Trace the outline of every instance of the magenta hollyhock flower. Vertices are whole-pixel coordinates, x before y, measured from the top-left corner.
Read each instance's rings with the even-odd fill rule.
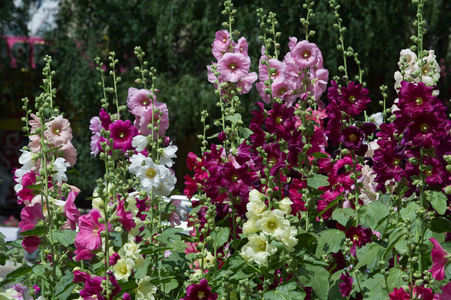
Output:
[[[434,296],[433,300],[447,300],[451,299],[451,282],[441,288],[441,293],[436,293]]]
[[[155,139],[159,137],[164,136],[165,132],[169,127],[169,112],[165,103],[156,102],[154,108],[154,112],[152,115],[152,110],[147,110],[144,114],[140,116],[136,116],[135,120],[134,125],[138,128],[141,135],[148,135],[153,132],[147,126],[153,122],[154,127],[158,127],[158,131],[153,133]],[[160,122],[158,126],[158,121]]]
[[[350,251],[353,256],[356,256],[356,249],[357,247],[361,247],[372,241],[371,237],[372,237],[373,233],[371,229],[369,228],[364,228],[360,225],[359,224],[356,228],[355,226],[350,226],[346,231],[340,224],[339,228],[345,232],[346,237],[350,239],[353,243],[351,248]]]
[[[21,217],[21,221],[19,224],[19,228],[21,228],[21,232],[23,232],[29,230],[34,229],[36,224],[40,221],[38,220],[44,220],[43,211],[42,205],[40,203],[36,203],[32,206],[27,206],[23,208],[20,215]]]
[[[120,119],[109,125],[109,129],[111,132],[110,138],[114,139],[113,140],[113,149],[120,149],[123,151],[132,150],[132,139],[138,134],[138,130],[132,125],[130,120],[122,121]]]
[[[101,217],[100,211],[97,209],[93,209],[87,214],[79,217],[79,231],[76,237],[74,245],[76,246],[77,250],[75,251],[76,255],[76,260],[87,259],[91,258],[94,254],[93,253],[101,247],[101,241],[100,232],[105,229],[104,224],[100,224],[99,220]]]
[[[18,198],[17,201],[19,205],[25,204],[29,204],[35,195],[34,191],[33,189],[29,189],[28,186],[31,186],[36,184],[36,173],[32,170],[22,176],[21,185],[23,187],[17,194]]]
[[[80,291],[80,295],[83,299],[96,300],[104,300],[108,299],[104,297],[104,293],[103,289],[102,282],[106,280],[106,277],[101,277],[97,276],[95,277],[87,276],[85,282],[84,289]],[[109,299],[115,299],[115,296],[123,289],[119,286],[117,281],[113,274],[109,274],[109,280],[111,284],[110,287],[112,290]]]
[[[219,78],[220,82],[237,82],[243,77],[247,76],[249,70],[250,64],[250,58],[240,53],[225,53],[222,57],[217,64],[217,69],[220,73]]]
[[[432,95],[433,87],[426,86],[423,82],[419,82],[418,84],[404,81],[402,81],[400,90],[398,93],[398,101],[397,105],[402,112],[410,117],[412,113],[423,112],[432,112],[437,104],[441,104],[439,100],[434,96]]]
[[[344,282],[339,283],[340,291],[342,297],[349,297],[352,290],[353,279],[346,270],[340,277],[340,279]]]
[[[449,256],[451,255],[447,253],[441,246],[435,238],[431,238],[429,239],[433,246],[431,253],[431,256],[433,264],[432,268],[428,271],[432,273],[432,277],[439,281],[443,280],[445,276],[445,268],[449,261]]]
[[[418,286],[415,286],[413,290],[412,295],[413,299],[432,300],[434,299],[434,294],[432,289]]]
[[[333,80],[331,80],[332,85],[329,89],[328,97],[332,102],[332,100],[336,101],[338,106],[340,110],[352,117],[359,115],[362,111],[366,109],[367,105],[371,100],[368,96],[369,91],[363,87],[363,84],[355,84],[355,82],[349,82],[348,86],[339,88],[337,83]]]
[[[41,243],[41,240],[39,236],[26,236],[23,238],[22,245],[24,248],[28,253],[32,253],[36,251]]]
[[[119,254],[117,253],[113,253],[109,258],[109,262],[110,266],[112,266],[116,265],[117,261],[121,258]]]
[[[74,277],[73,281],[74,283],[78,283],[82,282],[84,283],[87,279],[91,277],[88,273],[78,270],[74,270]]]
[[[63,209],[65,213],[65,215],[69,222],[71,230],[75,230],[77,225],[79,216],[80,216],[80,212],[74,203],[75,199],[78,194],[79,193],[73,192],[75,191],[70,191],[68,197],[64,206],[63,205]]]
[[[412,122],[408,124],[404,132],[404,136],[402,141],[403,145],[411,145],[417,147],[422,147],[429,148],[438,146],[441,140],[445,138],[450,127],[449,120],[445,120],[445,115],[436,110],[432,112],[423,112],[412,115]]]
[[[196,300],[200,299],[205,300],[215,300],[219,297],[216,293],[212,293],[211,291],[211,287],[208,287],[208,283],[206,279],[201,279],[199,283],[200,284],[191,284],[187,289],[187,295],[183,298],[180,300]]]
[[[127,102],[127,106],[131,109],[131,113],[138,116],[142,116],[146,114],[149,110],[152,111],[152,106],[156,104],[156,96],[150,91],[143,89],[129,88],[128,93]]]
[[[390,300],[409,300],[410,298],[410,297],[409,293],[405,292],[403,288],[401,288],[399,289],[395,287],[393,292],[389,294]]]
[[[99,115],[102,127],[105,129],[108,129],[110,124],[112,123],[111,116],[102,108],[99,113]]]
[[[445,166],[438,159],[431,157],[427,157],[424,162],[425,165],[432,167],[431,171],[429,169],[425,171],[425,175],[426,175],[425,181],[428,185],[432,187],[438,185],[442,185],[445,181],[449,182]]]
[[[131,211],[125,211],[125,207],[124,202],[126,201],[119,201],[119,202],[116,213],[119,218],[119,222],[123,225],[124,229],[129,232],[131,229],[136,227],[136,223],[133,220],[133,215]]]

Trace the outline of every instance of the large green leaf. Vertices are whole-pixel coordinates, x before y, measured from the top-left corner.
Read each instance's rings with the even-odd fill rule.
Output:
[[[412,201],[411,201],[406,204],[406,207],[405,207],[400,210],[400,214],[401,216],[404,220],[407,219],[407,218],[412,220],[416,218],[416,212],[420,207],[419,205]]]
[[[47,228],[44,226],[37,226],[34,228],[29,230],[23,231],[20,232],[20,235],[25,236],[39,236],[43,235],[47,232]]]
[[[282,285],[279,285],[275,290],[269,291],[264,294],[264,299],[267,300],[291,300],[293,299],[302,300],[305,298],[306,294],[300,285],[299,285],[294,282],[290,282]]]
[[[451,222],[449,219],[442,217],[437,217],[431,220],[431,231],[439,233],[451,232]]]
[[[221,227],[221,228],[218,233],[214,232],[212,234],[213,241],[214,239],[217,247],[220,247],[225,244],[228,240],[230,233],[230,228],[228,227]]]
[[[373,277],[367,279],[360,283],[363,285],[361,286],[363,291],[364,299],[379,300],[385,300],[389,298],[388,292],[380,287],[386,286],[385,285],[385,280],[384,276],[380,273],[376,273]]]
[[[57,242],[61,243],[64,247],[68,247],[68,246],[73,244],[75,240],[77,233],[76,231],[68,230],[64,230],[62,231],[54,232],[53,235],[54,240]]]
[[[438,214],[442,215],[446,212],[447,204],[447,198],[445,194],[441,191],[428,191],[426,194],[426,199],[431,203],[432,207],[436,210]]]
[[[359,217],[362,226],[371,228],[371,229],[375,230],[379,222],[386,217],[390,213],[388,209],[382,202],[378,201],[374,201],[362,206],[359,212]]]
[[[396,287],[397,288],[401,287],[401,286],[406,283],[402,280],[402,276],[408,274],[397,268],[392,268],[389,270],[389,274],[387,279],[388,289],[390,291],[394,291],[392,290]]]
[[[355,214],[354,210],[351,208],[346,208],[344,209],[340,208],[336,208],[332,213],[332,219],[335,220],[341,224],[341,225],[346,226],[346,225],[350,218],[354,216]]]
[[[358,269],[364,266],[368,268],[374,268],[378,265],[377,264],[381,259],[384,252],[384,248],[383,248],[378,244],[374,242],[367,244],[357,250],[356,253],[357,258],[359,261],[357,265],[356,264],[356,269]]]
[[[329,288],[329,272],[325,268],[318,266],[310,265],[308,264],[303,267],[299,268],[297,273],[300,280],[304,286],[311,287],[318,298],[322,300],[326,300],[328,296]]]
[[[55,292],[58,297],[58,299],[67,299],[68,297],[72,292],[75,287],[75,284],[73,283],[74,275],[72,272],[68,272],[68,273],[60,279],[57,283],[55,288]]]
[[[328,176],[327,176],[320,174],[314,174],[314,176],[313,177],[308,179],[307,181],[307,185],[312,188],[316,189],[323,186],[328,186],[329,184],[328,180]]]
[[[343,243],[346,237],[344,232],[340,230],[336,229],[328,229],[320,233],[318,240],[318,245],[316,253],[316,256],[320,256],[324,254],[331,253],[335,253],[339,251],[343,247]]]

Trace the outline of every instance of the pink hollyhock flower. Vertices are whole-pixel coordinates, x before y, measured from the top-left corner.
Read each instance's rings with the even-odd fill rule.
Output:
[[[101,122],[100,118],[96,116],[95,116],[91,118],[90,123],[89,129],[91,130],[93,134],[98,133],[100,134],[101,129],[103,128]]]
[[[78,270],[74,270],[74,277],[73,281],[74,283],[78,283],[82,282],[84,283],[87,279],[91,277],[88,273]]]
[[[296,62],[300,67],[304,68],[313,67],[317,65],[318,61],[318,54],[320,51],[316,44],[308,42],[304,40],[298,43],[293,47],[289,44],[291,56]]]
[[[325,106],[323,102],[319,99],[325,90],[326,90],[329,77],[329,71],[325,69],[319,69],[314,72],[313,91],[314,97],[317,104],[320,109],[323,109]]]
[[[214,56],[217,60],[220,60],[224,54],[224,53],[228,51],[228,48],[232,46],[232,41],[230,33],[226,30],[221,30],[223,31],[217,31],[215,35],[215,39],[212,45],[212,52]]]
[[[69,141],[61,147],[60,150],[62,153],[62,155],[66,161],[71,165],[69,166],[74,166],[77,161],[77,153],[76,149],[70,141]]]
[[[429,238],[430,242],[433,243],[433,248],[431,252],[431,256],[433,264],[432,268],[428,271],[432,273],[432,277],[439,281],[443,280],[445,276],[445,266],[448,264],[450,255],[443,249],[435,238]]]
[[[241,92],[240,90],[239,94],[248,94],[252,87],[252,85],[257,79],[258,78],[256,73],[254,72],[250,73],[238,80],[237,85],[238,88],[241,88]]]
[[[49,143],[54,145],[56,147],[60,146],[65,144],[72,139],[72,130],[69,121],[61,116],[59,116],[54,119],[46,124],[47,128],[44,132],[44,136],[48,139]]]
[[[136,223],[133,220],[133,216],[131,211],[125,211],[124,201],[119,201],[118,207],[116,213],[119,218],[119,221],[123,226],[126,231],[131,231],[131,229],[136,227]]]
[[[33,189],[26,188],[29,186],[36,184],[36,174],[34,171],[30,171],[22,176],[21,184],[22,188],[17,194],[18,196],[18,204],[21,205],[23,204],[28,205],[31,201],[35,195]]]
[[[102,140],[102,138],[100,134],[96,133],[95,134],[91,136],[91,140],[90,144],[91,150],[90,154],[92,154],[95,156],[99,153],[101,148],[100,147],[100,143]]]
[[[451,299],[451,282],[441,288],[441,293],[436,293],[434,296],[433,300],[447,300]]]
[[[76,252],[76,260],[86,259],[86,257],[91,258],[94,252],[101,247],[102,240],[101,242],[100,232],[105,229],[104,224],[100,224],[99,220],[101,217],[100,211],[97,209],[93,209],[87,214],[79,217],[78,223],[79,227],[79,231],[77,235],[74,243],[77,249]]]
[[[250,58],[240,53],[227,53],[217,62],[217,68],[220,73],[219,77],[220,81],[233,82],[237,82],[243,77],[247,76],[249,70],[250,64]]]
[[[77,225],[79,216],[80,216],[80,212],[77,208],[74,203],[74,201],[78,193],[71,191],[69,194],[67,199],[63,207],[63,209],[65,213],[66,218],[67,218],[70,225],[71,230],[75,230]]]
[[[138,135],[138,130],[132,125],[130,120],[122,121],[120,119],[109,125],[109,129],[111,132],[110,138],[113,139],[113,149],[119,149],[125,152],[125,151],[133,149],[132,146],[132,140],[134,136]]]
[[[154,137],[155,139],[160,136],[164,136],[165,132],[169,127],[169,112],[165,103],[156,102],[154,107],[153,120],[152,119],[152,110],[148,110],[141,116],[136,116],[134,124],[139,130],[140,135],[149,135],[153,132],[147,126],[153,122],[154,126],[158,126],[158,120],[159,122],[158,132],[154,132]]]
[[[207,300],[215,300],[219,297],[216,293],[212,293],[211,291],[211,287],[208,287],[208,283],[206,279],[201,279],[199,283],[200,284],[191,284],[187,289],[187,295],[183,298],[180,300],[196,300],[200,299]]]
[[[23,232],[29,230],[34,229],[36,224],[40,221],[38,220],[44,220],[43,211],[42,205],[39,203],[37,203],[32,206],[27,206],[23,208],[20,215],[21,217],[21,221],[19,224],[19,228],[21,228],[21,232]]]
[[[238,41],[235,46],[235,53],[240,53],[246,56],[248,56],[248,44],[245,38],[243,37],[241,37]]]
[[[427,288],[418,286],[415,286],[413,290],[412,295],[413,299],[432,300],[433,300],[434,296],[434,294],[431,288]]]
[[[395,287],[393,292],[389,294],[390,298],[390,300],[408,300],[410,299],[410,295],[403,290],[403,288],[400,288],[399,290]]]
[[[150,91],[143,89],[129,88],[127,100],[127,105],[131,110],[132,114],[139,116],[142,116],[153,109],[151,107],[156,105],[156,96]]]

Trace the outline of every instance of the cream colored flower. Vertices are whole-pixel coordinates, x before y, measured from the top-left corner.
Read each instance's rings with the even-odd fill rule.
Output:
[[[138,286],[135,291],[135,299],[138,300],[155,300],[154,294],[155,295],[157,291],[157,287],[150,282],[150,276],[146,276],[142,278],[138,281]]]
[[[297,230],[295,226],[291,226],[285,233],[282,238],[281,240],[284,245],[285,249],[290,252],[292,252],[294,251],[294,247],[297,245],[298,241],[297,237],[296,239],[297,231]]]
[[[290,213],[291,211],[291,205],[294,203],[287,197],[285,198],[283,198],[280,202],[279,200],[278,206],[279,204],[279,209],[286,215]]]
[[[260,219],[255,223],[255,227],[263,232],[268,235],[273,236],[276,240],[280,241],[285,232],[288,228],[290,226],[289,221],[284,219],[284,214],[280,209],[276,209],[271,211],[266,211],[262,214]]]
[[[253,234],[248,237],[249,241],[245,246],[244,245],[240,254],[246,261],[250,262],[254,262],[260,265],[265,263],[268,257],[276,253],[278,249],[273,245],[268,243],[266,237],[264,233],[260,233],[260,235]]]
[[[250,234],[255,233],[259,231],[255,226],[256,221],[260,219],[259,217],[255,216],[248,219],[248,221],[243,224],[243,233],[246,234]]]
[[[130,258],[125,258],[127,259],[120,258],[114,266],[113,268],[114,274],[117,280],[123,280],[127,281],[132,271],[135,266],[135,264],[134,260]]]

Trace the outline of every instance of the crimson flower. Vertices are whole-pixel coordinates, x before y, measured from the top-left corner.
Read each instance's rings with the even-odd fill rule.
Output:
[[[219,297],[216,293],[212,293],[211,291],[211,287],[208,287],[208,283],[206,279],[201,279],[199,283],[200,284],[191,284],[187,289],[187,295],[183,298],[180,300],[196,300],[200,299],[205,300],[215,300]]]
[[[443,280],[445,276],[445,267],[449,261],[448,256],[449,258],[449,254],[443,249],[435,238],[431,238],[429,239],[433,244],[433,248],[431,252],[431,256],[433,264],[432,268],[428,271],[432,273],[432,277],[439,281]]]

